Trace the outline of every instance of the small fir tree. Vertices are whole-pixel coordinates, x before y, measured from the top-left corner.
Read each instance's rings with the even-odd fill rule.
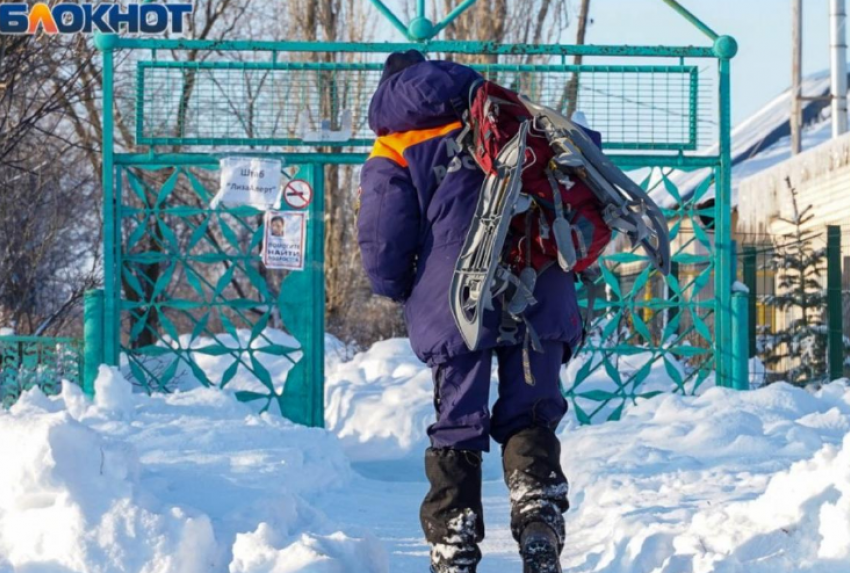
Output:
[[[816,248],[813,241],[817,233],[803,230],[805,224],[814,218],[812,204],[800,210],[797,191],[787,176],[786,181],[792,205],[792,218],[779,218],[792,226],[794,230],[784,248],[774,250],[770,260],[763,266],[776,272],[777,282],[774,294],[760,297],[766,306],[775,308],[791,316],[784,330],[772,333],[762,332],[761,345],[765,353],[765,364],[769,369],[787,360],[792,365],[785,374],[786,381],[799,385],[823,380],[827,372],[827,332],[826,317],[827,295],[821,279],[826,257],[826,247]]]

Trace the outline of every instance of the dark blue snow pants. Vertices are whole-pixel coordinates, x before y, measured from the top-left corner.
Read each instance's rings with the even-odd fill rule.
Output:
[[[543,353],[529,351],[530,365],[534,380],[533,386],[525,381],[522,363],[522,345],[487,349],[457,356],[432,367],[435,385],[435,407],[438,420],[427,429],[432,447],[482,451],[489,451],[490,436],[501,444],[518,431],[531,427],[540,426],[555,429],[567,411],[567,403],[561,393],[559,378],[560,368],[564,360],[564,342],[543,341]],[[495,353],[498,363],[498,397],[491,413],[489,407],[492,357]]]

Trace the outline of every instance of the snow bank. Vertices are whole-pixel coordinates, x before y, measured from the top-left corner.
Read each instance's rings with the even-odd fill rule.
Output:
[[[357,571],[379,571],[371,565],[387,559],[383,548],[378,541],[371,538],[364,540],[351,538],[340,532],[325,536],[302,534],[298,540],[280,549],[275,549],[281,545],[281,536],[265,524],[261,524],[255,532],[238,535],[234,547],[234,558],[230,568],[230,573],[295,573],[299,572],[320,573],[345,573]]]
[[[116,370],[103,368],[96,384],[96,401],[92,404],[72,385],[65,385],[61,397],[47,398],[36,389],[26,394],[7,412],[0,412],[0,555],[0,570],[110,573],[133,572],[179,573],[208,572],[254,573],[335,572],[386,573],[387,557],[368,531],[341,532],[331,518],[308,503],[315,494],[347,485],[352,473],[335,437],[323,430],[303,428],[271,415],[257,415],[225,393],[210,388],[153,397],[131,394],[129,385]]]
[[[563,462],[573,490],[564,563],[569,570],[614,573],[800,572],[837,573],[850,568],[850,389],[836,381],[814,395],[781,383],[753,392],[737,392],[713,387],[700,397],[660,396],[631,408],[620,422],[579,428],[568,428],[562,434]]]
[[[713,380],[705,380],[698,396],[663,394],[626,407],[621,421],[579,427],[571,416],[560,429],[564,466],[572,485],[572,508],[567,515],[568,540],[563,558],[564,569],[577,573],[778,573],[850,572],[850,393],[845,382],[836,382],[814,393],[778,383],[750,393],[713,387]],[[433,418],[431,372],[417,361],[405,339],[381,342],[347,362],[336,360],[327,368],[326,401],[328,428],[339,435],[347,453],[357,460],[379,464],[376,468],[358,465],[382,481],[352,494],[340,516],[378,529],[392,548],[391,571],[405,573],[421,570],[425,553],[410,540],[421,539],[415,509],[424,489],[420,454],[427,445],[425,430]],[[518,569],[516,548],[508,530],[508,498],[499,472],[485,472],[484,494],[488,533],[481,573]],[[642,391],[671,390],[672,384],[661,361],[654,365]],[[645,367],[648,355],[621,356],[616,368],[624,374]],[[611,389],[612,383],[601,369],[583,382],[582,389]],[[583,361],[575,361],[562,373],[564,384],[569,385]],[[359,496],[371,509],[344,517],[359,505]],[[499,466],[496,450],[486,457],[485,465]],[[396,515],[401,507],[411,515],[407,521]],[[374,504],[374,491],[381,492],[383,503]],[[420,482],[406,487],[405,479]]]
[[[326,363],[325,404],[326,427],[341,439],[345,452],[353,461],[368,462],[415,458],[418,462],[428,444],[427,428],[434,420],[432,371],[415,357],[407,339],[398,338],[379,342],[366,351],[355,354],[350,361],[340,360],[335,353]],[[648,361],[654,360],[650,367],[651,371],[639,388],[644,393],[672,391],[676,387],[666,370],[665,362],[648,352],[621,357],[615,361],[624,378],[645,367]],[[580,391],[602,390],[615,392],[619,389],[603,368],[598,368],[582,382]],[[565,388],[570,388],[583,364],[590,359],[586,353],[561,370],[562,383]],[[610,404],[600,409],[596,420],[604,420],[623,401],[612,400]],[[490,398],[491,404],[497,399],[496,366],[493,362]],[[578,398],[579,404],[587,411],[595,411],[600,405],[588,399]],[[575,421],[575,410],[571,407],[566,419]],[[713,385],[713,378],[703,383],[701,390]],[[674,360],[670,360],[670,367],[681,368]],[[593,359],[598,364],[602,357],[594,354]]]
[[[14,567],[42,565],[48,570],[101,572],[136,571],[149,566],[151,570],[198,572],[207,570],[217,551],[212,525],[208,516],[183,508],[165,506],[140,494],[137,487],[140,468],[137,455],[129,444],[114,441],[78,421],[35,389],[14,406],[12,415],[0,415],[0,456],[5,467],[0,474],[0,554]]]
[[[350,359],[351,350],[340,344],[327,361],[327,422],[332,432],[295,426],[273,414],[259,415],[224,391],[204,388],[151,397],[131,393],[117,370],[103,369],[96,385],[96,401],[92,404],[71,384],[57,398],[30,391],[9,411],[0,414],[0,573],[126,573],[411,573],[424,569],[427,558],[416,511],[426,487],[420,461],[433,415],[430,371],[416,360],[405,339],[384,341]],[[561,429],[563,461],[572,489],[563,566],[573,573],[845,573],[850,570],[850,391],[845,380],[811,393],[779,383],[748,393],[705,386],[701,396],[661,395],[627,407],[621,421],[580,427],[570,418]],[[516,548],[508,529],[508,499],[495,450],[484,464],[494,464],[483,487],[488,531],[480,573],[519,570]],[[638,355],[617,363],[620,370],[640,369],[646,358]],[[669,382],[653,370],[648,388],[661,389]],[[375,480],[359,476],[349,466],[349,454],[361,472],[368,467]],[[591,377],[584,383],[602,388],[606,380]]]
[[[326,427],[340,438],[347,455],[354,461],[371,461],[403,458],[414,455],[418,460],[427,445],[426,428],[434,420],[433,401],[433,387],[430,369],[416,358],[407,339],[392,339],[374,344],[368,351],[359,353],[347,362],[336,360],[326,364],[325,403]]]

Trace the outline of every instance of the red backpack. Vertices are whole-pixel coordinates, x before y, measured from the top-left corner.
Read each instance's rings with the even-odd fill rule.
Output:
[[[576,178],[548,169],[554,154],[546,137],[532,130],[526,140],[526,155],[522,175],[522,191],[533,198],[532,208],[514,217],[511,223],[511,233],[505,246],[506,256],[505,262],[516,270],[531,266],[539,273],[557,260],[558,252],[552,228],[559,206],[570,224],[576,253],[576,262],[572,270],[580,273],[596,262],[611,239],[612,232],[603,219],[601,202],[585,184]],[[484,81],[476,90],[469,107],[466,125],[472,140],[471,151],[476,162],[487,174],[494,173],[494,160],[502,149],[517,133],[522,122],[533,118],[516,93],[489,81]]]

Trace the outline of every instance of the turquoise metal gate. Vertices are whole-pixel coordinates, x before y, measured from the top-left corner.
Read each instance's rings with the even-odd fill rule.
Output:
[[[305,270],[286,272],[263,269],[259,254],[263,236],[262,210],[248,206],[210,208],[210,202],[217,191],[219,159],[215,154],[178,154],[150,158],[119,155],[115,156],[114,247],[106,278],[107,284],[117,284],[105,300],[107,340],[117,342],[106,350],[108,357],[120,353],[131,380],[149,390],[168,391],[189,376],[201,384],[232,389],[240,400],[259,403],[261,410],[270,410],[307,425],[322,425],[323,335],[323,176],[320,164],[306,163],[289,167],[284,178],[297,178],[311,185],[316,196],[307,209],[307,246]],[[269,329],[285,325],[287,334]],[[284,202],[275,208],[291,210]]]
[[[439,57],[457,55],[484,60],[473,64],[484,75],[557,109],[565,109],[571,96],[595,128],[605,133],[605,150],[622,168],[633,171],[646,188],[665,195],[676,253],[671,277],[658,277],[627,244],[605,257],[599,284],[608,294],[596,300],[596,332],[565,388],[580,421],[618,418],[625,404],[660,391],[692,392],[716,373],[717,384],[732,386],[734,366],[731,251],[729,68],[737,46],[732,38],[717,35],[689,14],[685,15],[713,41],[706,47],[658,47],[519,45],[433,41],[405,44],[377,44],[235,41],[157,40],[103,36],[97,39],[104,58],[104,179],[106,247],[105,360],[123,364],[135,382],[156,391],[179,383],[181,376],[193,376],[205,384],[237,389],[239,395],[303,423],[321,425],[323,324],[322,225],[322,165],[361,163],[373,138],[366,121],[367,104],[379,78],[382,58],[391,51],[417,49]],[[279,278],[262,270],[257,247],[262,232],[256,209],[209,209],[213,171],[222,156],[280,157],[287,166],[300,166],[317,191],[310,208],[308,270]],[[117,111],[134,118],[132,152],[116,150],[114,116]],[[299,360],[286,381],[270,379],[267,357]],[[119,75],[134,85],[131,95],[115,93]],[[115,54],[123,50],[133,54],[117,71]],[[189,61],[178,56],[187,49],[207,56]],[[586,63],[572,66],[566,58],[580,53]],[[268,326],[276,326],[291,336],[269,335]],[[665,373],[660,386],[652,371]]]

